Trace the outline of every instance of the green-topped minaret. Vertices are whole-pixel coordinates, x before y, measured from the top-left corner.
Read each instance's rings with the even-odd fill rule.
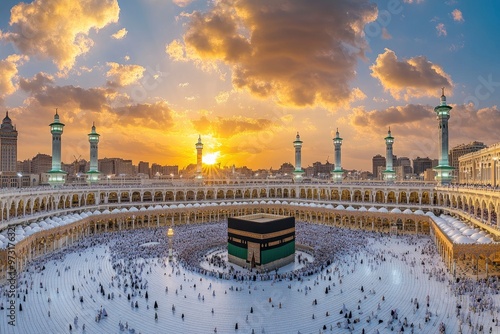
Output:
[[[97,134],[95,124],[93,123],[91,131],[88,135],[90,146],[90,165],[89,170],[87,173],[87,183],[95,183],[99,181],[99,177],[100,173],[98,170],[98,146],[100,134]]]
[[[337,127],[336,135],[334,139],[333,140],[334,145],[335,161],[335,166],[333,171],[332,172],[332,179],[336,182],[342,182],[344,172],[341,165],[341,147],[343,139],[340,137],[339,132]]]
[[[396,174],[394,170],[393,169],[393,148],[394,138],[391,134],[391,131],[389,126],[388,134],[384,139],[386,143],[386,168],[383,172],[383,177],[386,182],[391,182],[395,180]]]
[[[54,117],[54,121],[50,125],[52,137],[52,170],[48,171],[49,175],[48,183],[52,186],[56,186],[64,184],[66,180],[66,173],[61,168],[61,140],[63,129],[65,125],[61,123],[59,117],[58,112],[56,107],[56,112]]]
[[[293,143],[295,150],[295,168],[293,172],[293,176],[295,181],[299,182],[302,181],[302,176],[303,178],[304,171],[301,167],[301,148],[303,143],[300,138],[299,132],[297,132],[296,138],[294,142]]]
[[[449,138],[448,131],[448,121],[450,117],[450,111],[452,107],[447,105],[446,98],[444,94],[444,88],[443,86],[440,104],[434,108],[437,118],[439,122],[439,138],[438,136],[439,161],[438,166],[435,167],[434,170],[436,174],[435,178],[439,185],[444,185],[449,184],[452,180],[452,173],[454,169],[453,167],[449,166],[448,145]]]

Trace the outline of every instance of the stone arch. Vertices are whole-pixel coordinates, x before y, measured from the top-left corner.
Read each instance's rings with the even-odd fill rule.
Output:
[[[384,203],[385,201],[385,195],[383,191],[379,190],[377,192],[376,190],[375,197],[375,202],[378,203]]]
[[[152,202],[153,198],[152,192],[150,191],[145,191],[143,194],[142,198],[143,202]]]
[[[124,191],[120,193],[120,203],[125,203],[130,202],[130,195],[128,191]],[[139,196],[139,200],[140,202],[140,198]],[[138,202],[137,200],[134,201]]]
[[[353,193],[353,200],[354,202],[358,202],[363,201],[362,193],[361,190],[355,190]]]
[[[108,203],[118,203],[118,194],[115,192],[110,192],[108,195]]]
[[[154,194],[154,202],[162,202],[163,200],[163,193],[160,191],[155,191]]]

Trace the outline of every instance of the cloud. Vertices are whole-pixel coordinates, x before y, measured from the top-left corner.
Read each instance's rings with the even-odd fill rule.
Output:
[[[147,103],[135,104],[114,108],[109,111],[114,114],[122,125],[127,124],[141,127],[166,129],[171,128],[174,124],[172,115],[174,114],[165,101],[159,101],[152,103]]]
[[[272,121],[268,119],[260,119],[248,118],[240,116],[234,116],[229,118],[217,117],[213,119],[210,119],[206,116],[202,116],[200,119],[191,121],[196,131],[200,133],[214,133],[214,135],[226,138],[250,132],[259,132],[267,129],[272,125]]]
[[[403,99],[408,100],[412,97],[435,96],[438,94],[441,87],[452,88],[453,83],[449,75],[438,65],[432,63],[424,56],[418,56],[405,60],[399,61],[394,51],[386,48],[384,54],[379,54],[375,62],[370,68],[372,71],[371,75],[379,80],[386,91],[389,91],[392,96],[396,99]]]
[[[42,72],[37,74],[31,79],[20,78],[19,83],[19,87],[24,91],[32,93],[40,92],[44,90],[48,85],[54,84],[54,79],[52,75]]]
[[[419,4],[424,2],[424,0],[404,0],[404,3],[413,4]]]
[[[386,27],[383,27],[382,30],[382,38],[387,40],[392,39],[392,36],[388,31]]]
[[[172,0],[174,4],[175,4],[180,7],[185,7],[187,6],[195,0]]]
[[[30,58],[26,56],[14,54],[9,56],[5,59],[0,61],[0,101],[6,96],[11,94],[15,92],[17,88],[13,80],[17,77],[18,71],[18,66],[22,65],[26,61]]]
[[[39,73],[30,79],[20,79],[19,85],[21,89],[31,94],[31,102],[36,101],[40,107],[66,108],[64,109],[85,110],[97,112],[109,109],[109,99],[115,95],[114,91],[110,89],[100,88],[91,88],[87,89],[71,85],[63,86],[54,86],[54,81],[52,76],[44,73]]]
[[[439,23],[436,27],[437,35],[440,36],[447,36],[447,31],[445,25],[443,23]]]
[[[299,107],[322,105],[331,106],[346,105],[353,97],[349,82],[354,79],[357,61],[362,58],[367,47],[363,34],[363,27],[377,18],[377,7],[368,1],[335,1],[325,0],[310,2],[277,0],[273,1],[257,0],[221,0],[205,13],[197,12],[190,14],[187,29],[182,40],[173,40],[165,49],[173,61],[192,61],[201,67],[212,68],[214,63],[221,63],[229,66],[232,71],[232,84],[237,89],[243,89],[260,98],[272,98],[282,105]]]
[[[363,108],[356,108],[351,116],[351,124],[360,127],[377,127],[377,128],[389,126],[393,124],[402,124],[415,122],[419,122],[425,119],[432,119],[434,116],[433,108],[427,105],[422,105],[409,104],[402,106],[390,107],[386,109],[380,110],[364,111]]]
[[[119,40],[123,39],[127,34],[129,32],[125,29],[127,28],[123,28],[121,29],[115,33],[110,36],[113,38]]]
[[[145,71],[145,68],[139,65],[126,65],[120,64],[113,62],[108,62],[107,64],[110,68],[106,74],[107,78],[108,77],[112,79],[108,82],[108,86],[121,87],[133,84],[142,78]]]
[[[454,9],[451,14],[452,14],[453,20],[457,22],[464,22],[464,20],[462,12],[458,9]]]
[[[67,70],[73,67],[77,57],[88,52],[93,45],[93,40],[88,36],[91,29],[98,30],[111,23],[118,22],[119,8],[117,0],[90,0],[80,1],[54,0],[48,1],[36,0],[28,4],[22,2],[12,7],[10,21],[12,31],[6,32],[0,32],[0,39],[12,42],[22,53],[44,59],[48,58],[52,60],[60,70]]]

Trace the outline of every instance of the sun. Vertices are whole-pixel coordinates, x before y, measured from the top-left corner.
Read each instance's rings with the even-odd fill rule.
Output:
[[[210,153],[203,155],[202,160],[203,163],[207,165],[212,165],[216,164],[218,159],[220,155],[220,152],[213,152],[215,153]]]

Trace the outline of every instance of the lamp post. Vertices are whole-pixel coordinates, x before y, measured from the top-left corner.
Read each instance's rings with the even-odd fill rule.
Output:
[[[167,236],[169,241],[169,253],[168,255],[169,261],[172,261],[173,253],[172,245],[172,241],[174,234],[173,228],[171,227],[170,227],[167,232]]]

